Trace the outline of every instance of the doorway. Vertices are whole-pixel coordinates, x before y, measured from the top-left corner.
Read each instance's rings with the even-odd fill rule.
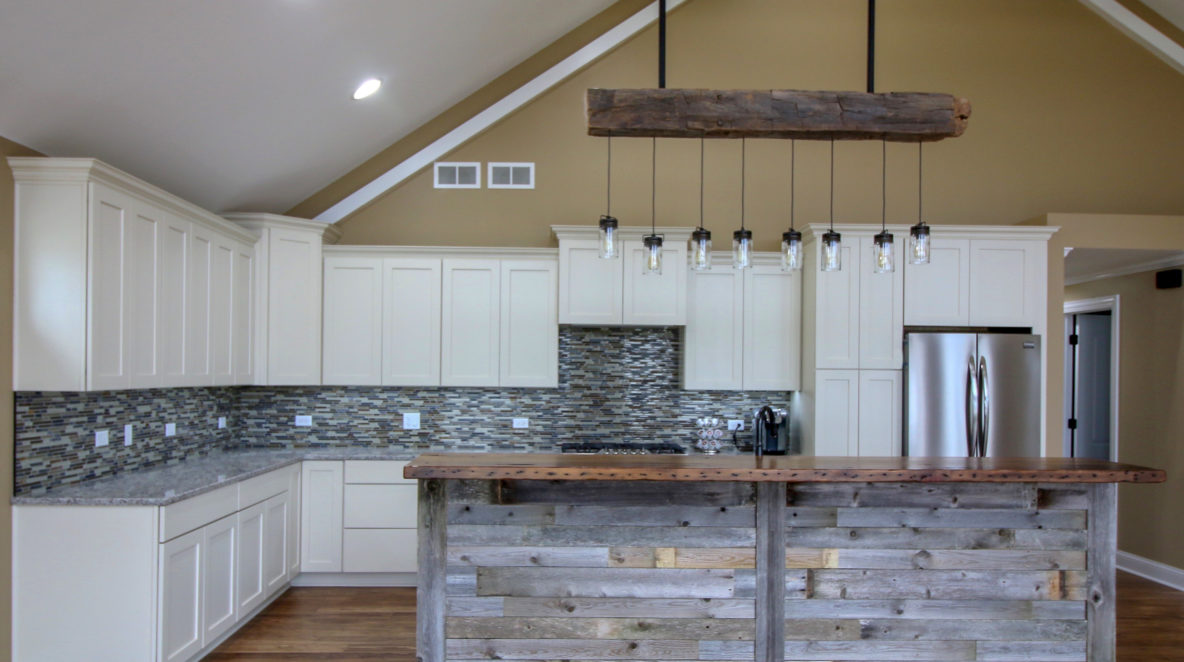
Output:
[[[1065,380],[1064,453],[1066,457],[1088,458],[1117,461],[1118,453],[1119,304],[1117,296],[1068,302],[1064,306],[1065,320]]]

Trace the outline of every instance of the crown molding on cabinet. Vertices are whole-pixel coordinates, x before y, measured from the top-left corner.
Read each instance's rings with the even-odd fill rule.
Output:
[[[469,246],[399,246],[344,245],[340,246],[327,246],[323,248],[324,257],[420,257],[461,258],[476,257],[492,259],[504,258],[525,259],[544,259],[553,260],[558,257],[558,249],[552,248],[489,247]]]
[[[1014,240],[1047,240],[1061,228],[1057,226],[972,225],[929,225],[932,237],[965,239]],[[855,235],[873,235],[881,230],[881,224],[841,224],[835,223],[834,230]],[[804,234],[807,241],[818,238],[831,227],[829,223],[812,223],[805,226]],[[910,226],[888,224],[887,231],[908,235]]]
[[[8,161],[15,179],[26,182],[55,183],[85,183],[89,181],[97,181],[116,188],[127,194],[193,220],[198,220],[214,227],[236,239],[253,244],[257,238],[239,225],[153,185],[94,158],[32,157],[9,157]]]
[[[649,226],[619,226],[618,235],[623,239],[639,239],[654,232],[670,241],[688,241],[695,227],[687,227],[657,226],[656,229]],[[595,238],[599,228],[595,225],[552,225],[551,230],[559,240]]]
[[[262,229],[266,227],[275,227],[320,233],[323,239],[330,243],[334,243],[340,238],[342,233],[340,229],[317,221],[295,217],[269,213],[234,212],[225,214],[225,218],[243,228],[247,229],[257,237],[261,234]]]

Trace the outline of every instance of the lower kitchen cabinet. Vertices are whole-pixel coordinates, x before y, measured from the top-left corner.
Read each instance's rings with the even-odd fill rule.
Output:
[[[339,461],[304,461],[301,475],[301,572],[341,572],[343,463]]]
[[[231,628],[239,618],[236,597],[236,562],[238,550],[238,517],[236,513],[203,527],[204,557],[202,573],[203,604],[202,608],[203,630],[203,641],[210,644]]]
[[[903,387],[900,370],[817,370],[815,378],[814,394],[815,402],[812,430],[814,456],[899,456],[901,452]]]
[[[202,648],[203,635],[202,604],[203,561],[205,555],[204,530],[196,530],[161,545],[160,556],[161,608],[160,623],[160,661],[169,662],[188,659]]]

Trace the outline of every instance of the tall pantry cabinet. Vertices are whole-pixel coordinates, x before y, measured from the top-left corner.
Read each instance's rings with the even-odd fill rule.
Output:
[[[10,157],[16,187],[14,313],[14,387],[18,390],[63,391],[105,390],[180,386],[245,384],[254,382],[253,349],[255,262],[255,237],[240,228],[169,193],[93,159]]]

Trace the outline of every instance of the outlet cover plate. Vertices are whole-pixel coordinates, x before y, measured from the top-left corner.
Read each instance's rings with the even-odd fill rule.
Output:
[[[312,427],[312,415],[296,415],[295,418],[294,425],[302,427]]]
[[[218,417],[217,421],[217,425],[218,429],[225,429],[227,426],[227,420],[225,416],[221,417]]]
[[[516,418],[518,417],[512,419],[512,428],[517,429],[525,429],[529,428],[529,418]]]
[[[403,413],[403,429],[408,430],[413,430],[420,429],[420,414],[417,412],[411,412],[407,413]]]
[[[165,423],[165,437],[172,437],[176,435],[176,423]]]
[[[126,424],[123,429],[124,431],[124,446],[131,446],[133,442],[133,424]]]
[[[109,434],[107,430],[99,430],[95,432],[95,447],[103,447],[109,445]]]

